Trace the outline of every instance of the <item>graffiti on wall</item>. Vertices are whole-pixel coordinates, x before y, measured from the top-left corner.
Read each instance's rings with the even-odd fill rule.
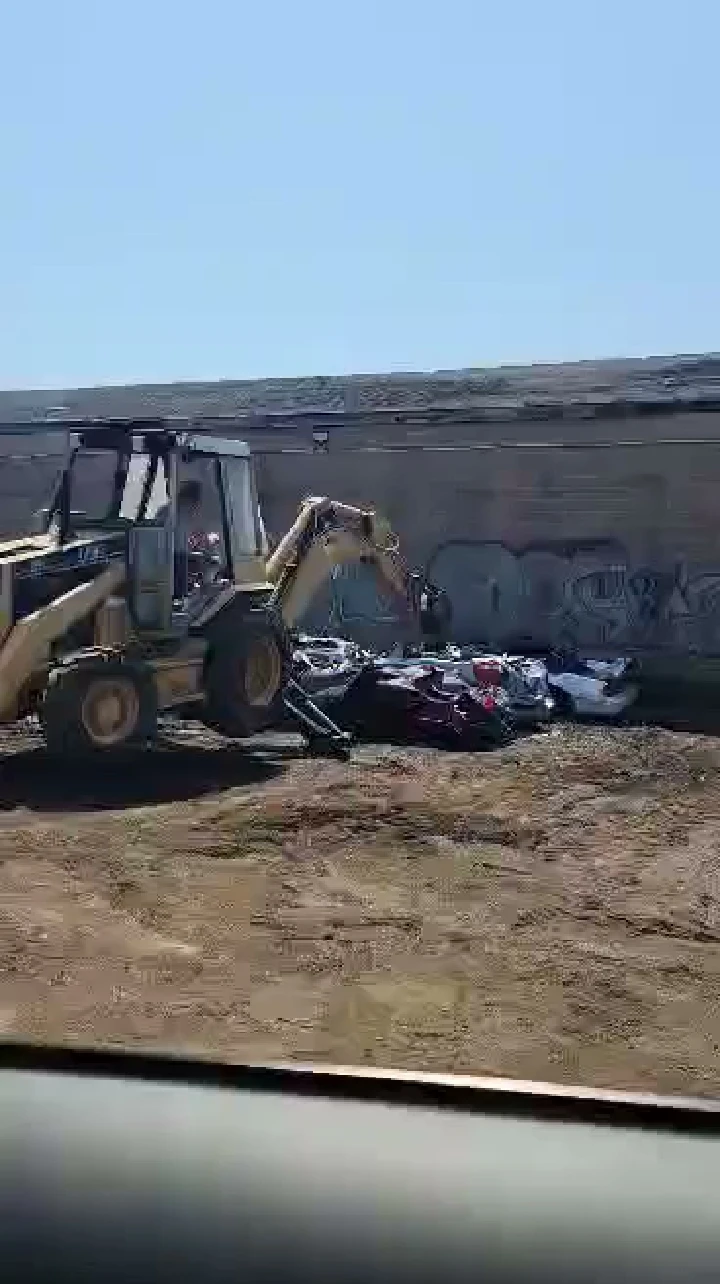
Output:
[[[459,640],[486,640],[499,643],[522,637],[557,646],[622,645],[645,647],[676,646],[706,654],[720,651],[720,569],[691,567],[681,560],[667,570],[633,564],[625,549],[613,540],[533,544],[517,550],[498,542],[454,540],[440,546],[428,562],[428,576],[448,591],[454,603],[454,631]]]
[[[351,564],[334,568],[323,590],[314,601],[303,622],[304,627],[311,629],[326,629],[360,639],[369,638],[381,631],[396,632],[401,622],[399,603],[383,590],[373,569],[362,564]]]
[[[720,568],[690,566],[680,559],[668,569],[634,564],[623,546],[614,540],[537,543],[514,549],[498,541],[453,540],[440,545],[427,562],[427,577],[448,592],[453,604],[453,633],[455,640],[517,645],[524,639],[544,645],[655,648],[670,647],[707,654],[720,653]],[[400,624],[399,604],[384,592],[371,568],[354,565],[336,568],[302,624],[309,629],[327,629],[361,640],[381,640],[396,633]]]

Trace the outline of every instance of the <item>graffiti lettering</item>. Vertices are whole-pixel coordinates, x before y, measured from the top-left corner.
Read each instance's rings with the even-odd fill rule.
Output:
[[[483,542],[456,540],[439,546],[426,564],[428,579],[446,589],[454,605],[453,634],[457,642],[485,641],[494,645],[519,645],[523,639],[542,645],[585,648],[590,646],[659,648],[671,646],[707,654],[720,653],[720,569],[690,565],[681,561],[666,570],[633,564],[623,546],[613,540],[536,544],[516,550],[496,541]],[[400,621],[398,603],[385,595],[372,569],[355,565],[337,568],[306,619],[307,627],[328,627],[349,636],[378,641],[397,631]]]
[[[569,546],[540,545],[514,550],[495,542],[452,541],[438,548],[428,563],[428,575],[447,589],[455,605],[455,631],[459,640],[485,639],[498,644],[525,637],[550,645],[631,645],[652,648],[672,644],[704,652],[720,651],[720,570],[677,564],[670,571],[632,565],[624,549],[613,541],[582,542]]]

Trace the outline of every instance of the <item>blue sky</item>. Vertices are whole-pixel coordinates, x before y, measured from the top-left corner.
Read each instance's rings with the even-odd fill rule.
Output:
[[[716,1],[568,0],[443,1],[267,0],[263,6],[232,0],[61,0],[26,0],[3,8],[0,89],[0,185],[2,197],[0,387],[67,387],[97,383],[435,368],[720,349],[720,8]]]

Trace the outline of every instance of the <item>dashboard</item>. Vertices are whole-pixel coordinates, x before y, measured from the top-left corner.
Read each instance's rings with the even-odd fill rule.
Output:
[[[518,1281],[683,1281],[720,1280],[720,1105],[711,1101],[644,1097],[555,1088],[536,1084],[283,1066],[231,1066],[178,1059],[8,1044],[0,1046],[0,1257],[3,1280],[152,1281],[359,1280]]]

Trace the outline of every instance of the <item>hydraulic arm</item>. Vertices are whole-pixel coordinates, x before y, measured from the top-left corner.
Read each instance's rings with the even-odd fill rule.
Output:
[[[382,583],[386,585],[400,605],[407,631],[412,634],[419,632],[422,578],[410,572],[399,552],[399,541],[386,520],[377,513],[324,498],[310,497],[303,501],[296,519],[267,561],[267,579],[274,587],[273,596],[287,626],[292,628],[302,616],[323,582],[336,566],[355,563],[371,565]]]

